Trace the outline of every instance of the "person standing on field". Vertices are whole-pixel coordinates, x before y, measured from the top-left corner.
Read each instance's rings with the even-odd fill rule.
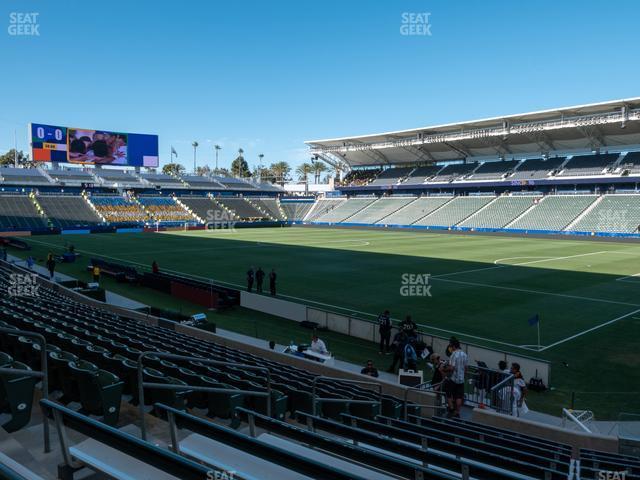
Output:
[[[276,294],[276,284],[277,276],[275,270],[276,269],[272,269],[269,275],[270,295],[275,296]]]
[[[257,293],[262,293],[263,291],[263,283],[265,275],[265,273],[260,266],[258,269],[255,274],[256,282],[256,289]]]
[[[252,292],[254,281],[254,267],[251,267],[247,272],[247,290],[248,292]]]

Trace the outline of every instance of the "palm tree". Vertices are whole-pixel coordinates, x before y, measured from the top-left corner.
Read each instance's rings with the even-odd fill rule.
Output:
[[[273,174],[275,178],[276,183],[281,183],[279,184],[284,185],[285,181],[286,181],[291,170],[291,168],[287,162],[281,161],[282,162],[271,163],[270,169]]]
[[[324,162],[315,161],[312,165],[314,175],[314,179],[316,184],[320,183],[320,178],[322,173],[326,171],[327,171],[327,167]]]
[[[313,171],[313,167],[311,164],[307,163],[301,163],[296,169],[296,173],[298,177],[298,179],[306,183],[308,180],[308,175]]]
[[[194,166],[193,170],[194,174],[196,173],[196,169],[197,163],[196,158],[197,152],[197,148],[199,145],[200,144],[196,141],[194,141],[193,140],[192,145],[194,149]]]

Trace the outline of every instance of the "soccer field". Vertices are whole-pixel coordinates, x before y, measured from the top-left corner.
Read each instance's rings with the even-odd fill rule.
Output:
[[[552,361],[552,382],[557,390],[548,394],[565,402],[572,391],[583,404],[576,408],[593,408],[609,416],[616,411],[638,411],[638,404],[632,397],[640,390],[640,296],[640,244],[623,242],[533,238],[351,229],[287,228],[262,228],[231,231],[211,231],[36,237],[28,239],[38,254],[63,247],[69,241],[85,257],[97,256],[148,267],[154,259],[164,269],[213,279],[242,287],[248,267],[275,268],[279,275],[278,290],[282,296],[373,318],[386,307],[397,320],[410,313],[423,330],[444,335],[456,334],[465,340],[495,348],[543,358]],[[401,286],[405,275],[429,275],[430,296],[403,296]],[[536,327],[529,326],[528,319],[537,313],[540,319],[541,345],[538,350]],[[525,372],[527,378],[536,372]]]

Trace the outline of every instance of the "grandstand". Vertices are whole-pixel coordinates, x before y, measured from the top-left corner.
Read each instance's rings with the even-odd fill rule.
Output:
[[[546,159],[532,159],[524,160],[510,178],[510,180],[525,180],[542,179],[546,178],[556,171],[564,162],[566,159],[563,157],[556,157],[545,160]]]
[[[519,165],[519,161],[511,160],[513,161],[490,161],[482,163],[468,178],[468,180],[500,180],[506,177]]]
[[[140,196],[138,199],[145,212],[156,222],[191,222],[195,221],[195,217],[191,213],[186,210],[172,198],[166,197],[152,197]]]
[[[598,198],[593,195],[558,195],[554,196],[546,196],[532,209],[527,211],[520,217],[511,223],[507,225],[508,228],[518,230],[560,231],[564,229],[591,205]]]
[[[43,216],[37,209],[34,201],[32,197],[26,195],[4,194],[0,194],[0,227],[4,230],[15,230],[19,231],[30,230],[37,230],[45,228],[46,226]]]
[[[200,189],[218,190],[226,188],[225,186],[219,182],[212,178],[207,176],[191,175],[185,175],[181,177],[190,187]]]
[[[246,190],[252,190],[256,189],[256,186],[242,179],[238,178],[217,176],[210,177],[216,182],[229,189]]]
[[[463,179],[474,171],[478,166],[477,162],[468,164],[464,163],[465,164],[451,164],[447,165],[439,171],[438,171],[436,175],[429,179],[428,181],[432,183],[450,182]]]
[[[306,200],[288,199],[280,199],[280,206],[284,213],[286,219],[292,221],[302,221],[313,207],[315,203],[313,199]]]
[[[452,200],[433,212],[414,223],[413,225],[428,226],[439,226],[446,227],[453,226],[458,224],[494,200],[494,196],[469,196],[467,197],[457,197]]]
[[[602,175],[609,172],[610,169],[618,158],[620,154],[600,154],[598,155],[585,155],[572,157],[563,165],[562,170],[556,175],[561,176],[591,176]]]
[[[164,174],[152,173],[140,173],[140,178],[149,184],[156,187],[165,188],[176,188],[184,186],[183,181],[179,178]]]
[[[89,173],[77,168],[73,169],[61,169],[51,170],[49,173],[50,177],[57,183],[63,186],[79,186],[83,184],[90,184],[96,182],[95,178]]]
[[[250,203],[260,211],[264,213],[273,220],[281,221],[285,220],[285,215],[277,199],[273,198],[257,197],[252,197],[246,200]]]
[[[424,183],[439,172],[443,168],[438,166],[422,166],[424,167],[419,167],[412,171],[407,179],[402,183],[405,185],[419,185]]]
[[[108,222],[119,223],[132,223],[145,222],[149,220],[148,214],[136,203],[126,198],[113,196],[100,196],[95,195],[88,197],[88,201],[95,209],[98,214]]]
[[[396,184],[401,183],[403,179],[410,175],[414,168],[410,167],[405,168],[391,168],[384,170],[380,173],[377,176],[370,184],[371,186],[386,185],[392,185]]]
[[[498,229],[503,228],[529,209],[535,206],[538,197],[509,195],[499,197],[484,208],[479,211],[459,224],[460,227],[479,228],[489,228]]]
[[[314,221],[343,204],[347,200],[344,198],[321,198],[316,201],[314,205],[309,211],[307,215],[303,220],[310,221]]]
[[[268,218],[268,214],[259,210],[243,197],[224,197],[220,196],[215,198],[216,203],[223,207],[228,212],[232,214],[233,218],[246,221],[258,220]]]
[[[420,219],[430,214],[454,198],[447,196],[434,196],[432,197],[421,197],[403,207],[378,221],[378,223],[388,225],[412,225]]]
[[[7,185],[46,185],[50,183],[40,169],[19,168],[9,167],[0,167],[0,184]]]
[[[627,233],[638,233],[640,225],[640,199],[638,195],[620,195],[606,195],[602,197],[599,202],[577,221],[571,224],[568,230],[573,231],[594,232]]]
[[[105,185],[120,188],[136,188],[143,187],[143,184],[138,177],[133,174],[126,171],[110,169],[96,169],[95,174],[102,182]]]
[[[37,197],[37,201],[42,208],[45,215],[50,222],[52,226],[60,228],[88,226],[101,224],[101,220],[93,209],[91,209],[86,200],[82,197],[69,195],[69,196],[46,195],[42,194]]]
[[[348,219],[348,223],[353,223],[372,224],[377,222],[414,201],[415,201],[415,197],[383,197],[372,203]]]
[[[354,198],[347,201],[336,206],[322,215],[316,218],[316,222],[331,223],[337,223],[349,220],[352,216],[372,203],[376,200],[374,197],[368,197],[364,198]]]

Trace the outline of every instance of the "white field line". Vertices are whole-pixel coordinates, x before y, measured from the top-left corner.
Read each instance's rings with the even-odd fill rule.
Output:
[[[615,281],[623,282],[628,283],[639,283],[640,281],[640,273],[630,275],[626,276],[615,279]],[[638,280],[630,280],[628,279],[633,279],[631,278],[638,278]]]
[[[640,312],[640,308],[633,311],[598,325],[571,336],[564,339],[551,344],[540,349],[541,352],[579,337],[592,332],[599,329],[617,322],[633,315]]]
[[[570,298],[580,300],[629,306],[636,307],[640,307],[640,304],[631,303],[590,297],[586,297],[574,295],[557,293],[513,287],[472,282],[447,279],[436,277],[429,277],[438,281],[454,283],[464,285],[474,286],[520,292],[541,295],[554,296],[564,298]]]

